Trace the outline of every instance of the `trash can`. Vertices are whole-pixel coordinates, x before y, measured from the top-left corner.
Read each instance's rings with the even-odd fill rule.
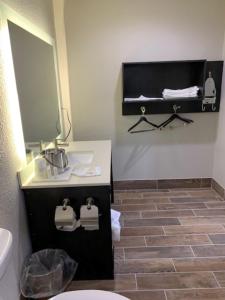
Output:
[[[64,291],[66,287],[72,280],[76,271],[78,264],[72,259],[68,255],[64,250],[58,249],[44,249],[33,254],[25,260],[20,281],[20,286],[21,292],[24,297],[31,298],[40,298],[49,297],[60,293]]]

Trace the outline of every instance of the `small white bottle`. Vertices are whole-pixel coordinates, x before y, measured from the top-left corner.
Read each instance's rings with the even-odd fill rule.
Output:
[[[58,174],[57,167],[54,166],[49,163],[47,163],[46,166],[47,174],[47,178],[50,179],[54,179]]]
[[[46,160],[44,158],[40,157],[39,157],[35,159],[35,176],[41,178],[45,179],[46,177],[47,179],[47,171]]]

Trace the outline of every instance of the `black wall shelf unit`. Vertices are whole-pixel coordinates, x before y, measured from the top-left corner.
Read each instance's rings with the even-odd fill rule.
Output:
[[[223,68],[223,61],[191,60],[187,60],[185,61],[172,61],[150,62],[137,62],[123,63],[123,94],[122,115],[141,115],[141,106],[145,106],[145,114],[168,114],[174,112],[173,105],[179,106],[178,113],[205,112],[218,112],[220,105],[221,87]],[[163,99],[164,100],[136,101],[128,102],[123,99],[128,98],[136,98],[143,94],[145,97],[158,98],[162,97],[162,93],[164,88],[173,89],[183,89],[193,86],[199,86],[199,93],[197,98],[180,98],[167,100]],[[209,75],[210,71],[216,87],[216,101],[214,105],[208,104],[203,105],[205,96],[205,82]]]

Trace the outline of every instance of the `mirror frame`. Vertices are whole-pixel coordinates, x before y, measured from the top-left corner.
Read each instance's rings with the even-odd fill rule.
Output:
[[[7,55],[7,65],[9,64],[10,79],[14,82],[10,82],[10,89],[12,89],[12,94],[14,99],[11,99],[17,107],[19,113],[19,117],[22,128],[23,128],[22,123],[20,106],[19,99],[16,82],[16,77],[14,67],[13,58],[10,39],[10,34],[8,25],[8,21],[10,21],[33,35],[45,42],[53,47],[53,53],[55,66],[56,80],[58,99],[59,114],[59,118],[61,126],[61,134],[60,134],[54,138],[60,139],[64,139],[63,138],[65,134],[64,121],[62,109],[62,100],[59,75],[57,57],[56,47],[54,38],[45,32],[28,20],[12,9],[8,6],[0,2],[0,16],[1,28],[0,35],[4,35],[4,42]],[[34,145],[34,143],[36,147],[38,142],[30,143],[26,143],[30,146]],[[22,132],[23,144],[23,148],[26,144],[23,134]],[[45,141],[50,144],[53,141]]]

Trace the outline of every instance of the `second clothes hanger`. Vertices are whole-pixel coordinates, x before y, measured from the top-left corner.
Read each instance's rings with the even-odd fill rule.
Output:
[[[177,109],[181,108],[179,107],[181,106],[173,105],[173,107],[174,113],[165,121],[159,125],[160,130],[161,129],[164,128],[169,124],[176,119],[180,120],[181,121],[185,124],[189,124],[194,122],[194,121],[190,119],[184,118],[180,116],[176,113]]]

